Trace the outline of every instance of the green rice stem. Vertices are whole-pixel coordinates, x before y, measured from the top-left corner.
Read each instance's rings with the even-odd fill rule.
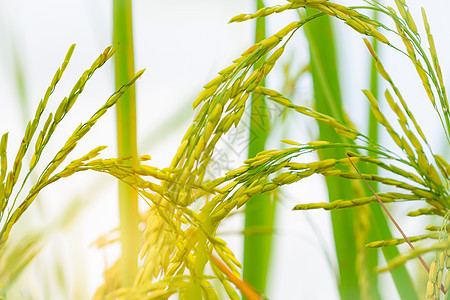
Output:
[[[121,263],[121,281],[122,287],[130,287],[134,281],[137,271],[138,249],[138,222],[139,218],[138,209],[138,196],[135,190],[131,187],[122,182],[119,182],[119,199],[120,221],[121,243],[122,248]],[[113,3],[113,44],[116,49],[115,62],[115,83],[117,88],[130,81],[134,76],[134,65],[133,42],[131,0],[115,0]],[[132,85],[117,103],[117,127],[118,153],[119,157],[126,157],[131,156],[130,164],[137,165],[136,109],[135,89]]]

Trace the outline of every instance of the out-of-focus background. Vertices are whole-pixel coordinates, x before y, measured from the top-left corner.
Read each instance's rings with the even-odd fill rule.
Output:
[[[147,68],[146,73],[136,82],[139,154],[151,154],[151,164],[160,167],[168,166],[184,133],[195,115],[191,104],[205,84],[253,44],[254,21],[226,24],[236,14],[255,11],[254,1],[218,0],[164,1],[134,0],[133,7],[136,70]],[[0,133],[9,132],[9,153],[16,152],[25,128],[71,43],[77,44],[73,57],[49,104],[53,109],[67,95],[81,74],[112,41],[112,2],[105,0],[70,0],[12,1],[0,0]],[[117,182],[108,176],[95,174],[79,174],[47,187],[13,230],[11,243],[28,238],[31,229],[45,232],[45,246],[15,283],[16,299],[89,299],[102,281],[102,271],[118,257],[119,249],[116,245],[101,251],[91,244],[96,238],[118,226]],[[315,176],[284,190],[278,210],[273,269],[267,295],[271,299],[338,299],[334,270],[336,266],[329,211],[291,212],[292,207],[298,203],[327,201],[323,178]],[[368,86],[369,55],[360,35],[335,20],[338,40],[346,40],[339,47],[341,85],[347,113],[357,125],[364,126],[367,102],[360,91]],[[114,90],[113,65],[111,60],[94,75],[72,111],[60,126],[45,158],[50,159],[79,124],[89,118]],[[432,141],[438,124],[431,109],[423,100],[425,96],[417,76],[404,76],[415,73],[407,58],[386,47],[381,47],[379,53],[392,76],[411,105],[426,133]],[[448,36],[450,3],[443,1],[408,1],[416,20],[421,20],[419,7],[424,5],[435,39],[444,77],[449,79],[450,45]],[[287,48],[286,54],[268,80],[268,87],[280,90],[287,68],[291,74],[309,64],[308,45],[303,33],[299,31]],[[73,160],[98,145],[109,145],[101,157],[116,157],[115,115],[111,110],[79,145]],[[238,166],[245,160],[245,133],[238,133],[236,139],[223,142],[216,158],[216,175]],[[290,118],[289,129],[280,127],[271,138],[267,148],[279,147],[281,137],[304,142],[314,138],[318,131],[314,122],[301,118]],[[238,257],[242,259],[242,215],[238,214],[229,219],[220,230]],[[293,100],[303,105],[311,104],[312,93],[311,78],[307,75],[297,82]],[[274,33],[299,17],[293,12],[267,17],[268,34]],[[395,212],[406,233],[422,228],[420,222],[412,223],[403,215],[412,208],[407,204]],[[55,228],[62,213],[74,218],[61,230]],[[395,295],[387,274],[383,283],[391,300]],[[276,125],[281,113],[273,107],[270,118]],[[284,1],[265,1],[266,6],[280,4]],[[139,207],[144,211],[146,204],[142,202]],[[417,265],[409,264],[408,268],[414,269]],[[363,1],[354,1],[356,6]]]

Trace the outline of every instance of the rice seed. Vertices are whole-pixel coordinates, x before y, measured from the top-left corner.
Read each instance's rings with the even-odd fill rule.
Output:
[[[446,162],[446,160],[442,157],[438,155],[434,155],[435,161],[438,167],[444,176],[449,180],[450,180],[450,164]]]
[[[378,248],[383,247],[394,246],[402,244],[406,242],[407,241],[403,238],[401,239],[393,239],[381,241],[377,241],[366,244],[365,247],[372,248]],[[420,241],[426,239],[438,239],[440,235],[436,234],[424,234],[426,235],[421,235],[409,237],[408,238],[411,242],[415,242]]]
[[[6,176],[7,170],[7,158],[6,154],[8,137],[8,133],[4,133],[1,139],[0,146],[0,164],[1,168],[0,175],[0,182],[2,182],[3,183]]]

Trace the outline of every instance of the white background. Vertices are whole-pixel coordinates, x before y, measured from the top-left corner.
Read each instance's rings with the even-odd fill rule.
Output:
[[[194,113],[190,105],[205,84],[252,44],[254,21],[236,24],[226,24],[230,18],[241,13],[254,11],[254,1],[220,0],[169,1],[135,0],[133,7],[136,70],[148,69],[137,83],[138,111],[138,134],[141,154],[147,153],[152,156],[151,165],[167,167]],[[8,153],[12,158],[22,137],[25,123],[19,104],[14,67],[14,56],[18,58],[23,68],[30,119],[71,43],[77,44],[73,57],[48,106],[53,109],[69,91],[80,75],[111,42],[112,13],[111,0],[0,1],[0,133],[10,132]],[[102,252],[89,245],[99,236],[117,226],[118,214],[115,181],[105,176],[83,174],[74,176],[46,189],[16,227],[11,238],[18,241],[31,231],[51,226],[53,220],[73,203],[82,203],[82,209],[75,221],[67,228],[52,235],[45,248],[19,282],[21,296],[32,295],[34,299],[84,299],[90,297],[101,282],[105,261],[110,264],[117,255],[117,247]],[[327,201],[322,178],[314,177],[297,184],[286,192],[279,206],[273,272],[267,296],[271,299],[338,299],[333,271],[335,267],[333,241],[328,211],[291,212],[292,207],[299,203]],[[345,41],[339,50],[343,94],[351,120],[364,128],[366,103],[360,90],[367,87],[368,54],[360,35],[339,23],[337,37]],[[387,47],[382,47],[380,53],[388,70],[407,99],[420,124],[427,124],[425,131],[431,140],[438,138],[438,124],[415,72],[407,59]],[[113,91],[113,65],[110,61],[90,80],[71,113],[61,125],[49,149],[52,155],[63,145],[64,138],[101,106]],[[443,1],[409,1],[417,25],[422,29],[419,5],[425,6],[435,39],[444,77],[448,78],[448,67],[450,63],[448,35],[450,3]],[[109,145],[102,157],[115,156],[115,117],[112,109],[78,146],[74,159],[98,145]],[[289,138],[304,142],[315,136],[316,128],[307,121],[294,118],[290,129],[282,131],[269,143],[269,147],[278,147],[280,138]],[[307,45],[302,33],[298,32],[288,48],[286,58],[294,57],[293,71],[307,64]],[[267,18],[268,33],[274,33],[297,18],[294,11]],[[295,102],[309,104],[311,97],[311,80],[306,76],[299,83]],[[407,234],[419,234],[424,226],[399,217]],[[278,89],[285,59],[267,82],[271,88]],[[239,234],[225,236],[240,258],[241,238]],[[239,230],[243,217],[239,215],[228,221],[223,231]],[[61,281],[67,285],[67,290],[60,289],[55,270],[62,268]],[[396,299],[387,276],[386,299]],[[412,208],[408,204],[400,206],[397,212],[401,217]],[[238,166],[242,157],[234,157],[231,165]],[[284,4],[284,1],[266,1],[266,5]],[[446,142],[435,142],[440,151]],[[344,1],[356,5],[361,1]],[[331,257],[332,269],[326,256]]]

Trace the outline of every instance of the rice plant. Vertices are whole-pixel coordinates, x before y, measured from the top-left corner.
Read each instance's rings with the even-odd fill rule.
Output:
[[[232,18],[232,22],[267,16],[276,12],[307,7],[321,11],[297,22],[292,23],[276,34],[250,48],[228,68],[219,72],[219,76],[206,85],[205,89],[194,103],[194,108],[202,104],[199,113],[187,133],[171,165],[172,171],[176,171],[174,182],[167,185],[167,201],[173,205],[175,214],[180,209],[186,216],[186,222],[191,226],[186,232],[203,232],[194,242],[189,234],[191,247],[199,247],[192,253],[188,245],[180,245],[170,251],[154,250],[151,244],[147,253],[164,253],[157,260],[166,261],[167,266],[155,271],[153,254],[150,264],[154,278],[185,274],[185,268],[196,277],[203,272],[208,259],[205,250],[211,258],[213,248],[232,271],[240,266],[233,256],[228,257],[226,247],[213,236],[218,225],[231,211],[244,205],[252,195],[269,192],[285,184],[290,184],[314,174],[359,180],[359,175],[349,168],[350,163],[345,155],[311,163],[301,163],[292,161],[302,154],[329,149],[344,149],[353,162],[362,161],[404,177],[406,182],[377,175],[363,174],[365,179],[400,188],[398,192],[379,193],[378,197],[386,202],[405,200],[424,200],[432,206],[426,213],[437,213],[445,208],[446,187],[441,180],[435,167],[429,163],[417,138],[416,133],[429,148],[425,137],[397,88],[387,74],[376,54],[367,42],[368,47],[375,60],[377,70],[390,85],[402,108],[395,103],[389,90],[384,95],[398,117],[406,138],[400,137],[380,111],[377,102],[369,91],[363,91],[369,100],[377,121],[385,128],[405,154],[405,158],[369,139],[366,135],[330,116],[294,104],[278,92],[259,86],[263,78],[268,74],[286,46],[280,42],[287,35],[287,42],[295,31],[307,22],[326,14],[343,20],[358,32],[374,36],[381,42],[395,48],[376,28],[394,31],[386,26],[375,21],[353,9],[323,1],[292,1],[286,5],[261,9],[253,14],[243,14]],[[343,142],[317,141],[304,144],[288,141],[293,147],[282,150],[267,150],[244,162],[243,166],[207,183],[206,188],[218,189],[215,196],[205,203],[198,213],[187,209],[207,189],[189,186],[195,184],[204,184],[205,171],[215,145],[222,135],[234,124],[239,122],[247,98],[251,92],[264,95],[270,100],[316,120],[334,129],[338,135],[345,138]],[[395,11],[375,2],[371,2],[371,7],[391,17],[397,26],[397,32],[409,49],[408,55],[416,66],[426,88],[430,86],[429,82],[436,82],[435,88],[442,99],[436,109],[443,120],[447,118],[442,114],[448,114],[443,88],[439,83],[439,73],[436,55],[431,59],[425,55],[416,37],[417,33],[404,3],[397,2],[401,17],[397,16]],[[360,198],[340,200],[327,203],[296,205],[295,210],[318,208],[333,209],[359,206],[376,201],[375,195]],[[186,295],[209,296],[210,291],[205,279],[196,281],[182,277],[178,280],[186,282]],[[274,50],[261,68],[250,73],[250,68],[271,50]],[[444,177],[447,166],[441,157],[433,155],[439,169]],[[415,169],[418,175],[405,171],[395,164],[407,164]],[[429,68],[427,73],[422,69],[417,56],[421,57]],[[225,282],[221,280],[230,297],[236,297]],[[193,256],[191,260],[181,261],[182,253]],[[156,285],[148,285],[142,292],[154,289]],[[448,132],[446,122],[442,122],[444,131]],[[356,150],[365,151],[368,155],[358,154]],[[145,271],[148,264],[144,263],[144,274],[151,271]],[[214,272],[214,261],[210,258],[212,267]],[[181,183],[189,183],[184,189]],[[173,253],[172,257],[167,257],[167,253]],[[169,293],[169,289],[158,293]],[[354,139],[358,143],[348,143]],[[412,42],[417,48],[409,46]],[[429,61],[436,61],[434,66]],[[388,164],[384,160],[395,163]]]
[[[12,227],[45,186],[76,173],[89,170],[112,175],[147,202],[148,208],[135,222],[141,223],[138,242],[139,256],[136,275],[119,260],[105,271],[103,284],[95,293],[94,299],[167,299],[173,296],[183,299],[221,299],[223,290],[230,299],[264,299],[264,286],[252,286],[253,282],[241,279],[241,264],[224,240],[218,236],[218,227],[227,218],[249,202],[253,196],[274,193],[281,187],[292,184],[316,174],[329,178],[335,188],[342,184],[342,192],[332,194],[343,198],[321,203],[300,203],[292,209],[296,211],[322,209],[334,211],[337,256],[340,261],[340,294],[343,299],[380,299],[373,270],[374,259],[367,259],[367,266],[362,265],[367,254],[362,247],[368,237],[378,239],[363,246],[370,248],[385,248],[386,266],[379,266],[378,272],[390,271],[401,299],[417,299],[418,295],[404,264],[427,253],[434,253],[435,258],[429,266],[425,263],[429,276],[426,286],[426,299],[438,299],[443,293],[447,299],[450,282],[448,271],[448,211],[450,164],[432,148],[401,92],[371,44],[363,39],[376,69],[388,85],[382,96],[368,90],[363,91],[378,126],[391,138],[397,149],[383,145],[371,133],[367,134],[355,128],[340,106],[328,99],[341,96],[330,89],[338,87],[322,74],[322,81],[315,96],[325,98],[316,102],[317,109],[298,105],[277,91],[263,86],[264,80],[276,65],[289,43],[304,25],[328,16],[344,23],[359,34],[373,37],[390,50],[397,51],[408,57],[415,68],[438,119],[446,142],[450,143],[450,117],[448,101],[433,37],[424,10],[422,22],[427,36],[422,38],[404,0],[395,0],[396,10],[375,0],[367,0],[365,6],[348,7],[326,0],[289,0],[286,4],[262,8],[253,13],[237,15],[231,19],[231,23],[264,18],[291,10],[299,12],[300,20],[288,24],[273,35],[256,42],[206,85],[192,105],[198,112],[183,137],[170,165],[165,168],[152,167],[148,155],[142,155],[135,163],[136,153],[108,159],[96,158],[104,147],[97,147],[82,157],[67,164],[62,163],[89,130],[141,75],[143,70],[130,77],[87,122],[81,124],[40,174],[27,195],[19,197],[30,173],[34,171],[50,138],[83,90],[87,81],[113,54],[112,48],[107,48],[77,82],[69,96],[63,99],[55,113],[50,113],[39,134],[35,135],[49,98],[66,67],[73,51],[71,47],[61,67],[57,72],[27,129],[13,166],[8,166],[6,154],[8,135],[3,135],[0,146],[1,166],[0,205],[3,228],[0,234],[0,252],[5,247]],[[287,148],[261,151],[252,155],[239,167],[214,178],[209,178],[207,172],[219,141],[234,127],[239,126],[250,98],[260,97],[302,117],[313,118],[323,129],[320,140],[301,143],[287,139],[281,140]],[[373,203],[398,203],[407,201],[422,203],[422,208],[409,212],[407,216],[435,215],[439,223],[430,225],[417,235],[398,239],[392,238],[380,207],[363,209]],[[406,242],[413,243],[430,239],[430,244],[400,254],[395,246]],[[35,149],[27,172],[21,177],[22,161],[34,138]],[[395,27],[391,27],[365,14],[369,10],[389,18]],[[119,240],[106,234],[97,241],[97,246],[104,247]],[[315,152],[319,153],[318,161],[306,162],[303,155]],[[364,181],[380,188],[370,193],[364,192]],[[397,37],[403,44],[398,45],[388,39],[389,35]],[[378,226],[365,227],[363,216]],[[311,73],[320,73],[320,69],[312,61]],[[380,103],[389,104],[389,115]],[[429,48],[426,52],[422,40],[426,38]],[[317,40],[309,37],[310,49]],[[347,210],[347,214],[338,214],[340,209]],[[342,270],[348,263],[351,271]],[[329,110],[325,112],[320,108],[327,105]],[[343,244],[351,239],[350,247]],[[379,231],[368,233],[367,228]]]
[[[138,243],[138,196],[134,189],[123,182],[119,182],[119,202],[122,255],[121,257],[122,271],[122,277],[121,281],[123,286],[130,286],[137,271]],[[133,32],[132,28],[131,1],[114,1],[113,9],[114,23],[113,44],[118,49],[115,59],[115,76],[116,88],[118,88],[133,78],[135,72],[134,67]],[[137,148],[136,125],[136,98],[134,86],[131,86],[118,103],[116,112],[117,122],[118,157],[132,157],[129,161],[131,165],[137,166]]]
[[[142,75],[143,71],[139,71],[130,82],[126,83],[110,96],[106,102],[85,122],[80,124],[68,138],[64,145],[46,165],[39,167],[42,155],[58,127],[69,112],[84,89],[88,81],[98,69],[110,59],[114,53],[111,47],[106,48],[75,84],[69,95],[60,102],[55,112],[46,113],[45,109],[51,96],[63,74],[76,46],[72,45],[68,51],[61,66],[56,72],[51,83],[36,109],[34,117],[28,124],[17,154],[14,157],[14,162],[12,166],[8,166],[7,148],[8,144],[8,133],[3,134],[1,141],[1,186],[0,190],[1,200],[0,215],[2,227],[0,235],[0,249],[5,257],[14,257],[20,254],[19,249],[12,249],[5,247],[13,227],[38,196],[41,191],[49,185],[82,170],[80,167],[95,158],[106,146],[99,146],[80,158],[69,163],[65,163],[66,158],[76,147],[80,141],[106,112],[111,108],[129,87]],[[26,185],[32,174],[37,174],[36,181],[31,183],[31,187],[27,192]],[[32,242],[22,250],[24,255],[33,247],[40,247]],[[14,272],[4,270],[4,279],[8,280]],[[30,259],[40,251],[34,250],[29,253]],[[26,153],[31,153],[31,160],[26,162],[25,157]],[[26,265],[27,259],[22,267],[17,266],[19,271]],[[84,170],[91,169],[88,165]],[[39,123],[45,119],[45,124]]]

